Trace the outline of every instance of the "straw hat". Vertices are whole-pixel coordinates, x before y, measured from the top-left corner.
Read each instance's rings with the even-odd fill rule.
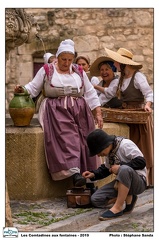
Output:
[[[106,61],[112,61],[114,60],[110,58],[105,56],[100,56],[102,57],[97,58],[92,64],[90,68],[91,77],[92,76],[100,76],[99,64]]]
[[[123,64],[135,66],[140,69],[141,67],[142,69],[142,64],[136,62],[131,59],[133,59],[133,55],[132,52],[131,52],[128,50],[124,48],[119,48],[119,50],[117,52],[110,50],[106,48],[105,49],[105,50],[108,56],[109,57],[115,61],[120,63]]]

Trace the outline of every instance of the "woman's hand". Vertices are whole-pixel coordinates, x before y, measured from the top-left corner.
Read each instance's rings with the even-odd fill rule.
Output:
[[[145,105],[144,109],[146,110],[144,111],[151,112],[152,112],[151,106],[151,102],[147,102]]]
[[[101,115],[97,115],[95,118],[95,123],[98,124],[98,128],[102,129],[103,127],[103,119]]]
[[[24,91],[23,87],[20,85],[16,85],[14,89],[14,93],[23,93]]]
[[[98,128],[102,129],[103,127],[103,119],[101,109],[100,107],[96,107],[93,111],[94,118],[95,120],[95,124],[98,124]]]
[[[93,178],[95,176],[94,173],[87,171],[86,171],[82,173],[82,176],[87,179],[88,178]]]

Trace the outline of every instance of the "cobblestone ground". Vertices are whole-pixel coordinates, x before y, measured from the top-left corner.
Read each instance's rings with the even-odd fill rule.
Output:
[[[52,231],[53,227],[58,223],[64,226],[63,229],[66,229],[71,232],[76,231],[76,226],[78,225],[77,231],[80,229],[86,229],[90,227],[89,231],[96,231],[111,232],[154,232],[154,215],[153,194],[153,190],[149,189],[139,196],[137,203],[134,210],[131,214],[125,214],[121,217],[110,221],[99,221],[98,217],[104,210],[99,209],[87,208],[67,208],[67,201],[66,197],[46,200],[42,200],[34,202],[30,201],[10,201],[11,206],[12,216],[14,226],[21,232],[34,231],[38,231],[47,229],[47,231]],[[71,218],[71,225],[69,222]],[[74,226],[74,228],[71,227]]]
[[[56,198],[58,199],[39,201],[34,202],[26,201],[11,201],[12,216],[13,220],[14,227],[17,227],[19,231],[34,231],[35,229],[50,225],[50,224],[62,221],[71,217],[74,216],[80,215],[82,213],[89,212],[93,209],[92,208],[88,208],[84,209],[80,208],[67,208],[67,199],[65,198]]]

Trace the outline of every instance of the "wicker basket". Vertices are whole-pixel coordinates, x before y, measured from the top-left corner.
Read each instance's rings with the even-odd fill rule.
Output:
[[[114,109],[108,108],[100,108],[102,109],[103,119],[104,122],[116,122],[138,124],[143,124],[147,123],[148,117],[152,114],[149,112],[144,111],[144,109],[118,109],[112,108]]]

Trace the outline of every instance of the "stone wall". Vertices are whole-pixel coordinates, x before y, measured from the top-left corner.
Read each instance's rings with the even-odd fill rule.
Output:
[[[37,39],[30,44],[24,44],[21,46],[10,52],[10,58],[6,64],[6,109],[8,109],[8,105],[13,95],[13,88],[17,83],[24,84],[33,79],[33,62],[43,62],[42,56],[46,50],[56,54],[56,52],[60,42],[65,39],[69,38],[74,39],[76,51],[80,54],[86,54],[91,58],[91,63],[102,54],[104,46],[116,51],[120,47],[125,47],[134,53],[135,60],[143,64],[142,72],[146,75],[151,86],[153,87],[153,51],[154,21],[153,23],[154,12],[153,8],[106,8],[76,8],[71,9],[69,8],[64,9],[62,8],[47,8],[41,9],[33,8],[24,10],[29,14],[33,14],[37,21],[40,28],[39,33],[43,41]]]

